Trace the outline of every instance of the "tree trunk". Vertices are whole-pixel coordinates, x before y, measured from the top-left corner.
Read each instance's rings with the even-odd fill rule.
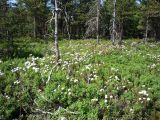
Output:
[[[60,28],[61,26],[60,30],[61,28],[61,34],[63,38],[64,36],[64,31],[63,18],[63,14],[61,12],[60,17],[61,17],[60,20]]]
[[[112,26],[113,27],[112,30],[113,28],[112,35],[112,44],[115,45],[115,41],[116,29],[115,21],[116,15],[116,0],[113,0],[113,8],[114,6],[113,10],[114,8],[113,13],[113,19],[112,23],[113,21]]]
[[[64,17],[65,19],[67,32],[68,36],[68,40],[70,40],[70,27],[69,20],[69,16],[66,10],[66,7],[65,9],[64,13],[65,11],[65,16]]]
[[[36,17],[34,16],[33,20],[34,18],[33,23],[33,27],[34,25],[33,32],[34,38],[36,38]]]
[[[55,31],[54,35],[55,41],[55,47],[56,61],[55,61],[57,64],[60,58],[59,48],[58,41],[58,11],[57,0],[55,0]]]
[[[99,22],[100,10],[100,2],[101,1],[97,0],[97,42],[99,45]]]
[[[146,43],[148,38],[148,34],[149,24],[148,18],[147,16],[146,26],[145,35],[144,42]]]

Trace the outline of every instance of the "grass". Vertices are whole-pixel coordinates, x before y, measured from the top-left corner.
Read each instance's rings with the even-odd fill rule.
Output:
[[[16,119],[20,118],[33,119],[58,119],[61,117],[65,117],[70,120],[85,119],[89,120],[108,119],[117,119],[121,120],[136,119],[150,119],[155,120],[159,119],[160,103],[160,86],[160,54],[160,43],[150,43],[144,44],[139,41],[141,40],[126,40],[122,47],[112,46],[110,41],[102,40],[98,46],[95,40],[74,40],[68,41],[66,40],[60,41],[60,48],[61,56],[60,65],[53,69],[49,83],[47,83],[50,71],[54,65],[55,55],[54,57],[53,43],[50,41],[47,43],[40,40],[39,42],[30,40],[30,38],[22,38],[14,41],[14,46],[13,55],[4,56],[0,64],[0,92],[1,90],[0,99],[0,118],[5,119]],[[0,44],[4,50],[7,46],[7,43]]]

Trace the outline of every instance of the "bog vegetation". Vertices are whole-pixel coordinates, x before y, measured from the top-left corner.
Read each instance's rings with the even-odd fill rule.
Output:
[[[64,117],[70,120],[85,119],[91,119],[95,120],[100,119],[106,120],[107,119],[159,119],[160,99],[160,91],[159,93],[160,85],[160,54],[159,56],[160,48],[160,43],[152,43],[144,44],[138,40],[127,40],[122,47],[111,46],[111,42],[105,41],[101,41],[101,44],[97,45],[95,40],[61,41],[60,44],[61,58],[58,65],[55,62],[55,56],[52,54],[53,52],[52,42],[45,43],[43,42],[32,41],[28,38],[23,38],[23,42],[21,39],[16,39],[13,44],[16,46],[13,55],[13,59],[8,60],[7,58],[0,61],[0,89],[1,93],[0,98],[0,118],[5,119],[26,118],[35,120],[36,119],[57,119]],[[1,46],[6,47],[4,42]]]
[[[160,41],[160,0],[0,0],[0,120],[160,120]]]

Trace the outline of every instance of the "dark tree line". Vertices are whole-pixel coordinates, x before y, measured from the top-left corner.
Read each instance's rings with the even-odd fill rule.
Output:
[[[58,32],[60,37],[68,39],[98,38],[101,37],[115,39],[120,43],[122,39],[129,38],[144,38],[144,41],[147,41],[148,38],[155,38],[156,40],[160,40],[160,1],[158,0],[103,0],[103,2],[98,0],[57,0],[57,4],[59,9],[58,18]],[[53,36],[54,26],[55,25],[53,21],[55,16],[53,16],[52,12],[54,8],[54,0],[17,0],[16,3],[11,3],[7,0],[0,0],[0,39],[10,39],[14,37],[30,36],[36,38],[47,38]]]

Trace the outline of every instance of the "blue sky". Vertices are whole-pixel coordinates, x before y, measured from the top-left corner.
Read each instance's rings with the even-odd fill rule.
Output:
[[[9,0],[9,2],[16,3],[16,0]]]

